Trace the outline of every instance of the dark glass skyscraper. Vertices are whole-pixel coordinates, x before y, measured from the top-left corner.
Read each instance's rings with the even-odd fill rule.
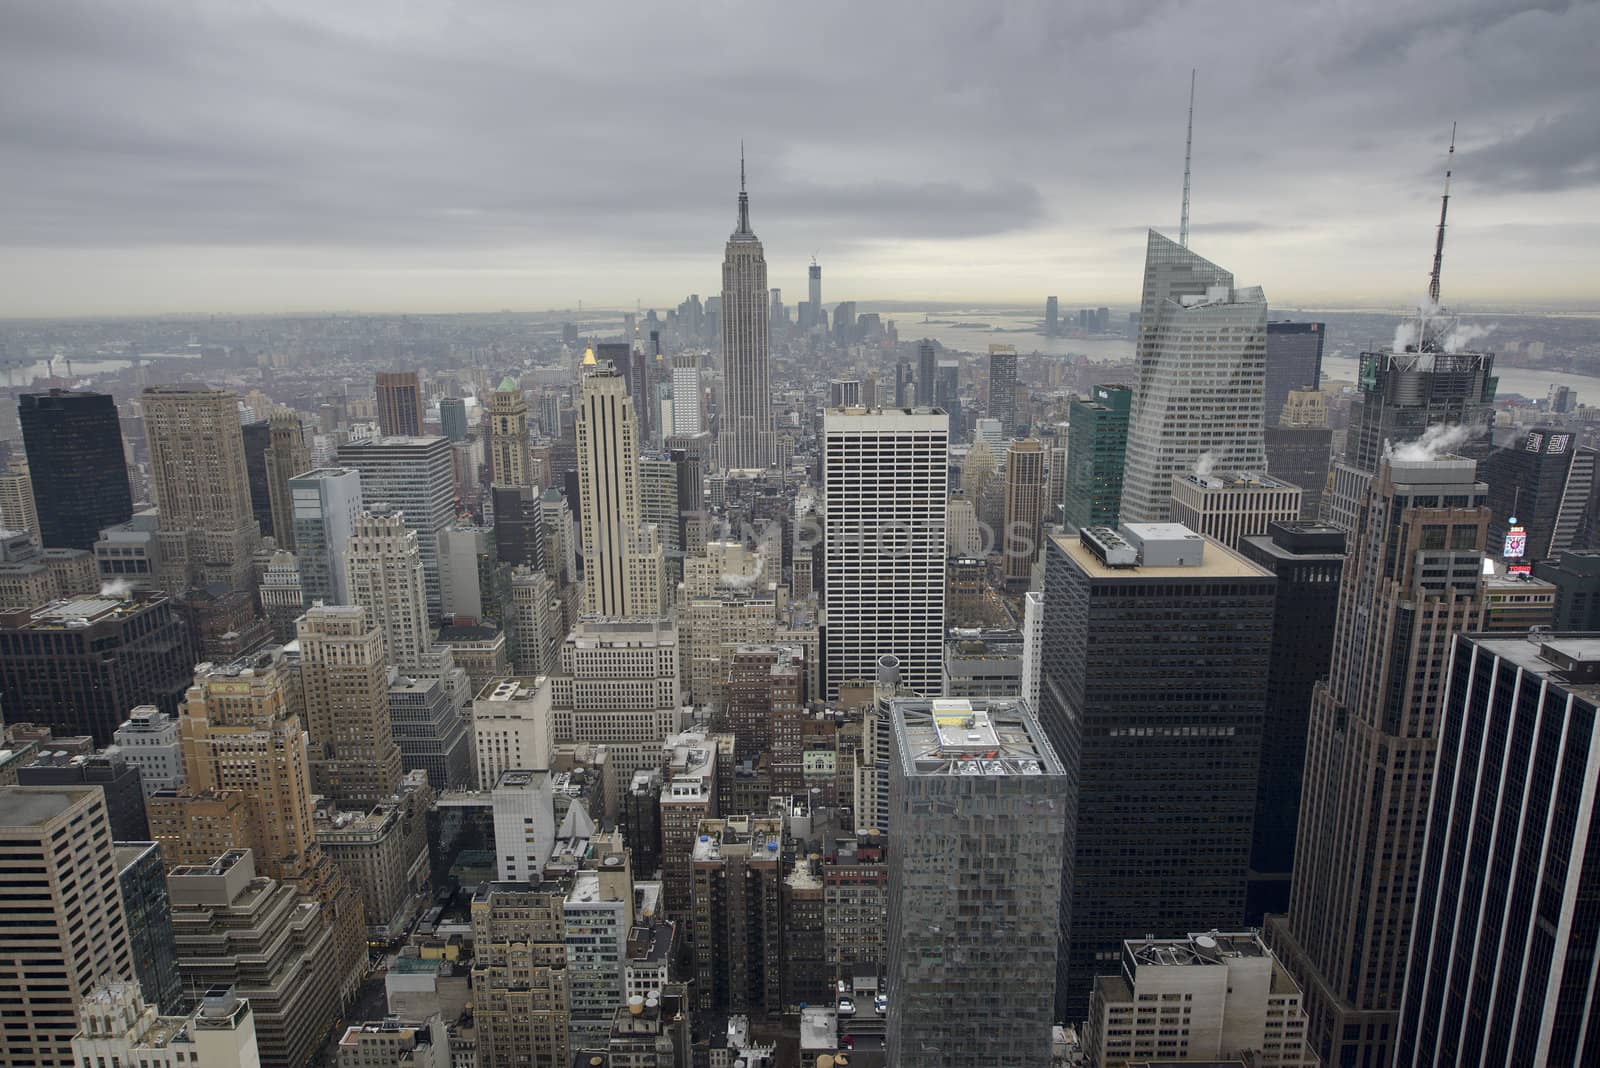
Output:
[[[1123,939],[1151,934],[1166,937],[1243,922],[1273,619],[1274,576],[1236,553],[1172,524],[1123,526],[1123,537],[1103,527],[1047,540],[1040,715],[1048,737],[1075,786],[1064,854],[1057,989],[1057,1019],[1085,1019],[1094,976],[1119,970]]]
[[[262,419],[241,426],[250,495],[252,514],[260,525],[263,536],[275,535],[270,495],[270,481],[266,457],[271,445],[271,428],[269,419]]]
[[[1289,391],[1297,389],[1316,389],[1320,387],[1320,375],[1326,329],[1324,323],[1279,321],[1267,323],[1264,419],[1266,426],[1277,426]]]
[[[1346,538],[1339,528],[1315,523],[1272,523],[1267,534],[1241,538],[1240,553],[1277,575],[1260,774],[1253,837],[1247,923],[1259,925],[1264,914],[1288,909],[1290,871],[1293,863],[1308,716],[1314,684],[1328,673]]]
[[[936,352],[934,344],[931,340],[925,339],[919,342],[915,390],[915,404],[919,407],[928,407],[935,405],[936,377]]]
[[[1574,546],[1595,482],[1596,450],[1576,446],[1575,435],[1561,428],[1539,427],[1519,435],[1509,446],[1495,451],[1481,464],[1481,474],[1489,488],[1489,504],[1493,512],[1489,527],[1488,548],[1491,555],[1502,555],[1507,547],[1506,536],[1514,517],[1526,536],[1520,547],[1522,562],[1549,560]]]
[[[1510,639],[1481,636],[1457,639],[1440,719],[1439,749],[1399,1028],[1397,1068],[1468,1064],[1568,1066],[1600,1064],[1600,991],[1594,972],[1600,945],[1600,825],[1593,802],[1600,771],[1600,638],[1550,635],[1536,642],[1519,635]]]
[[[988,360],[988,416],[999,420],[1004,434],[1009,437],[1018,433],[1016,392],[1017,386],[1017,355],[1014,345],[990,345]]]
[[[111,395],[55,389],[45,393],[24,394],[19,397],[19,418],[32,480],[43,546],[92,550],[101,529],[127,522],[132,514],[132,501],[117,410]]]
[[[1120,385],[1095,385],[1089,399],[1075,398],[1070,404],[1065,495],[1063,521],[1070,527],[1078,528],[1097,525],[1114,526],[1118,523],[1132,392],[1129,387]]]

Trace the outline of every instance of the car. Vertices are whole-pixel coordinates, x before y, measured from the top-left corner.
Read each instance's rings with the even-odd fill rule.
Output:
[[[856,1010],[853,999],[846,997],[842,997],[838,999],[837,1008],[837,1013],[841,1016],[851,1016],[855,1014]]]
[[[874,1009],[877,1015],[881,1016],[886,1014],[888,1001],[887,996],[882,994],[877,994],[874,999]]]

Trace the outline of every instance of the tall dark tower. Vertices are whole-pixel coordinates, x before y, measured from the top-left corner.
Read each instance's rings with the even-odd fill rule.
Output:
[[[32,478],[43,546],[92,550],[101,529],[128,521],[132,514],[132,501],[117,410],[111,395],[53,389],[46,393],[24,394],[19,397],[19,419]]]

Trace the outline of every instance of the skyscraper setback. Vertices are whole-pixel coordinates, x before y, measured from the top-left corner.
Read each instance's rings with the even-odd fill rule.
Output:
[[[1148,240],[1121,511],[1123,521],[1164,522],[1170,518],[1171,481],[1211,462],[1223,469],[1260,472],[1266,469],[1263,428],[1266,357],[1266,300],[1260,288],[1235,288],[1232,274],[1152,230]]]
[[[1313,690],[1289,913],[1267,918],[1269,941],[1305,992],[1312,1048],[1330,1064],[1387,1064],[1396,1032],[1438,739],[1439,700],[1449,671],[1451,641],[1479,619],[1484,541],[1489,518],[1485,485],[1477,481],[1475,462],[1457,456],[1380,462],[1343,570],[1329,676]]]
[[[723,266],[721,313],[723,344],[724,410],[719,442],[722,467],[732,469],[764,469],[773,461],[773,429],[769,372],[769,318],[766,262],[762,245],[750,227],[748,195],[745,189],[743,153],[736,229],[728,239]]]

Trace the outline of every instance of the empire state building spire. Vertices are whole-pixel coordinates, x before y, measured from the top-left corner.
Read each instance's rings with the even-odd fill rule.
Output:
[[[723,366],[725,382],[725,418],[719,433],[718,452],[721,466],[726,469],[766,469],[774,457],[769,375],[767,272],[763,246],[750,227],[743,147],[741,142],[740,179],[737,228],[727,241],[723,270],[722,305]]]
[[[753,239],[754,235],[750,225],[748,194],[746,190],[746,181],[744,147],[741,139],[740,172],[740,190],[738,200],[738,216],[735,236],[745,236]]]

